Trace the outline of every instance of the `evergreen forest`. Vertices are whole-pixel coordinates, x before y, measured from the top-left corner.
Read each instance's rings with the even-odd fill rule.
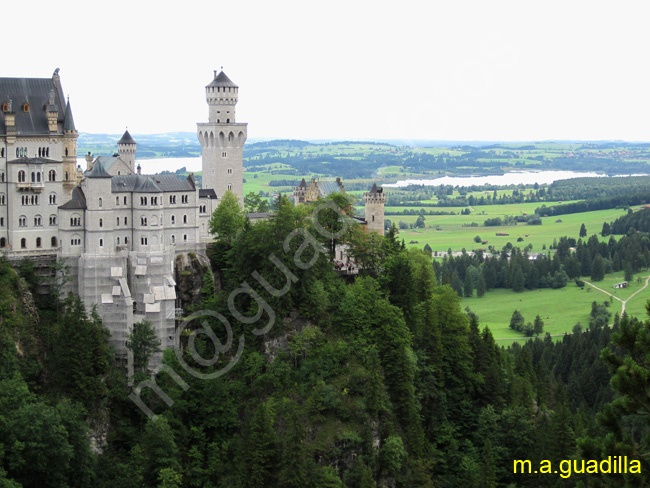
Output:
[[[609,231],[625,235],[602,244],[592,238],[573,243],[561,238],[552,257],[532,264],[519,249],[491,258],[462,256],[434,262],[428,253],[404,245],[393,227],[385,237],[362,232],[348,216],[349,202],[339,193],[316,205],[296,206],[281,195],[271,219],[251,224],[235,199],[226,195],[211,220],[211,230],[220,236],[209,249],[210,266],[204,268],[203,285],[186,317],[178,351],[163,350],[163,368],[152,376],[150,361],[159,351],[149,323],[137,323],[128,339],[136,371],[131,379],[115,358],[99,316],[73,296],[59,296],[60,283],[50,283],[48,296],[37,293],[43,282],[29,261],[15,267],[0,261],[0,487],[138,488],[371,487],[596,487],[649,486],[650,322],[644,317],[612,316],[606,303],[593,303],[589,326],[558,339],[544,336],[505,348],[497,345],[489,328],[481,326],[481,317],[459,307],[465,276],[480,277],[485,287],[544,287],[594,273],[594,267],[646,267],[650,262],[647,220],[639,211],[611,224]],[[622,455],[639,463],[640,469],[626,474],[579,472],[582,461],[600,460]],[[358,274],[336,272],[333,261],[338,244],[345,244],[363,271]],[[557,473],[514,473],[514,460],[530,460],[534,470],[544,461],[552,463]],[[569,474],[558,467],[568,459],[575,468]],[[138,408],[136,396],[148,409]]]

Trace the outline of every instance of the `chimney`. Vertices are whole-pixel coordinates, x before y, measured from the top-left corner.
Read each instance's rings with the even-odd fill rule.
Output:
[[[93,164],[93,157],[90,151],[88,153],[85,157],[85,159],[87,163],[87,169],[89,172],[92,168]]]

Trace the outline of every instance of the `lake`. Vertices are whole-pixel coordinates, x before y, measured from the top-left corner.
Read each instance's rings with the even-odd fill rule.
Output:
[[[539,172],[511,172],[499,175],[456,177],[446,176],[435,179],[413,179],[401,180],[393,184],[383,184],[383,187],[403,187],[409,185],[425,185],[429,186],[450,185],[454,186],[493,185],[501,186],[522,184],[531,185],[535,183],[542,184],[550,184],[556,181],[574,178],[587,177],[607,177],[607,175],[590,172],[556,171],[541,171]]]

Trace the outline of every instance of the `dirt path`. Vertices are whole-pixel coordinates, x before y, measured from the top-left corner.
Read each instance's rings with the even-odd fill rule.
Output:
[[[583,280],[585,283],[603,293],[610,296],[615,299],[622,303],[622,308],[621,315],[625,314],[626,303],[636,296],[638,294],[648,287],[650,280],[650,275],[646,278],[644,286],[638,290],[631,295],[625,300],[622,299],[598,287],[587,281]],[[560,337],[566,334],[571,334],[571,332],[566,332],[564,333],[551,335],[551,337]],[[495,338],[495,341],[504,340],[513,340],[513,338]],[[609,328],[614,324],[608,324]],[[525,337],[526,340],[531,337]]]

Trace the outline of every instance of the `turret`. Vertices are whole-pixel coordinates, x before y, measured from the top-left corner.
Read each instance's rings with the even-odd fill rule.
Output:
[[[365,219],[367,223],[367,230],[370,232],[375,232],[383,236],[384,234],[384,216],[385,194],[382,188],[378,187],[374,183],[369,192],[364,193],[365,211]]]
[[[238,86],[233,83],[222,70],[218,75],[215,69],[213,82],[206,86],[206,99],[209,106],[209,122],[225,124],[235,123],[235,109],[238,99]]]
[[[305,179],[303,178],[298,186],[293,188],[294,204],[304,204],[306,201],[306,195],[308,186]]]
[[[209,108],[208,123],[197,123],[197,135],[202,148],[202,189],[214,189],[218,198],[222,197],[226,191],[233,191],[243,203],[243,149],[247,136],[247,124],[235,122],[235,108],[238,98],[238,88],[222,70],[218,75],[215,70],[214,78],[210,84],[206,86],[206,98]]]
[[[76,130],[71,110],[69,99],[68,99],[65,113],[63,130],[64,132],[63,145],[63,184],[64,189],[70,196],[77,183],[77,173],[76,175],[77,161],[76,152],[78,133]]]
[[[137,144],[136,142],[129,133],[127,129],[117,144],[118,146],[118,153],[121,158],[127,165],[134,174],[135,172],[135,156]]]

